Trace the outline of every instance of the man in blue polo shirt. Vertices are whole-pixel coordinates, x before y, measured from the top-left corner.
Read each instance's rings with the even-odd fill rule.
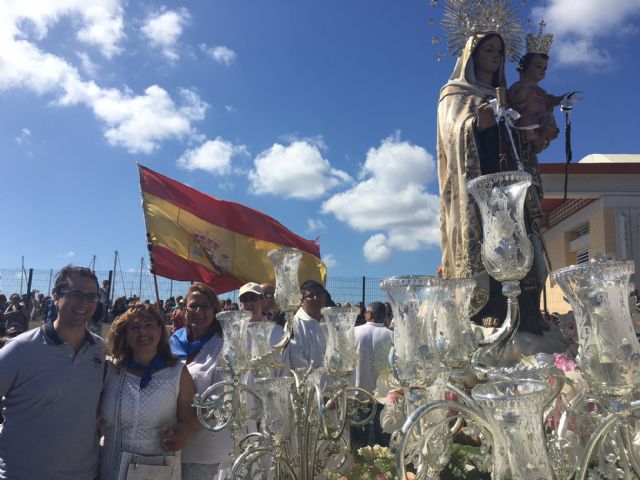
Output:
[[[58,314],[54,321],[20,335],[0,350],[0,396],[4,398],[4,422],[0,427],[0,479],[19,480],[45,479],[50,480],[93,480],[97,477],[98,447],[96,415],[102,387],[105,352],[103,340],[87,331],[86,326],[95,310],[99,299],[97,278],[90,269],[66,265],[58,274],[53,291]]]

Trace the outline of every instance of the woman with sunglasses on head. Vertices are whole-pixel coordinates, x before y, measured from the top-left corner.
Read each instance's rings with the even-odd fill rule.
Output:
[[[124,478],[122,471],[126,472],[130,458],[130,453],[154,457],[152,461],[173,466],[172,480],[181,479],[180,452],[189,437],[197,428],[197,420],[191,404],[196,387],[187,368],[170,350],[167,334],[162,317],[153,306],[141,302],[132,306],[114,321],[108,341],[111,360],[105,382],[100,410],[102,432],[104,436],[104,444],[100,457],[100,479],[105,480]]]
[[[211,385],[222,379],[219,368],[220,364],[219,359],[223,344],[222,328],[215,315],[222,310],[217,296],[207,285],[200,283],[193,283],[187,293],[184,313],[185,325],[173,334],[170,341],[172,352],[179,357],[186,360],[188,368],[195,382],[197,393],[201,394]],[[233,445],[230,432],[226,430],[213,435],[202,427],[199,427],[182,451],[182,468],[183,480],[211,479],[217,474],[221,464],[229,461]]]

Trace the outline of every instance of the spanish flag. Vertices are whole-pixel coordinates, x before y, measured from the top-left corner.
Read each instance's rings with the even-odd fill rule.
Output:
[[[319,244],[296,235],[272,218],[260,212],[236,203],[220,200],[200,192],[145,167],[139,165],[140,182],[152,272],[163,277],[184,281],[200,281],[210,286],[218,293],[231,291],[250,281],[275,284],[275,274],[267,253],[275,248],[294,247],[303,253],[298,277],[302,281],[313,279],[325,284],[326,268],[320,259]]]

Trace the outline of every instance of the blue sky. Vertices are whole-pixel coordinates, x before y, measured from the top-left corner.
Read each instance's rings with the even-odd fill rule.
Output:
[[[433,274],[439,262],[437,177],[435,169],[436,109],[438,92],[453,70],[454,58],[435,59],[445,44],[433,44],[442,10],[426,0],[227,0],[168,2],[108,0],[4,0],[0,5],[0,156],[2,168],[4,232],[0,241],[0,268],[18,268],[23,255],[28,268],[58,268],[69,262],[87,266],[96,254],[96,270],[111,269],[115,249],[119,251],[123,269],[136,269],[146,251],[136,161],[215,197],[244,204],[270,214],[299,235],[318,239],[331,276]],[[536,23],[543,17],[555,37],[548,74],[542,86],[554,94],[581,89],[587,98],[573,112],[574,160],[592,153],[638,153],[640,6],[639,0],[612,0],[605,5],[597,0],[531,0],[522,7],[522,17]],[[539,158],[543,162],[563,162],[564,146],[561,137]],[[509,84],[518,79],[513,65],[508,66]],[[564,119],[555,114],[564,131]]]

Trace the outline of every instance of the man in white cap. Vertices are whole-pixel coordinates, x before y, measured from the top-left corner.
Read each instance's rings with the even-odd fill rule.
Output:
[[[245,284],[241,287],[239,292],[240,310],[249,311],[253,314],[250,322],[259,322],[265,320],[262,311],[264,300],[263,290],[260,285],[254,282],[250,282]]]

